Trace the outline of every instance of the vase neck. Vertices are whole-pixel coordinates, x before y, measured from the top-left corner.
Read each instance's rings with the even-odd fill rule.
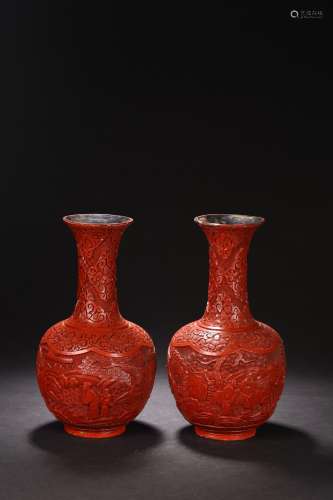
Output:
[[[71,318],[92,325],[103,327],[107,327],[122,320],[119,310],[117,297],[116,276],[116,262],[120,240],[125,229],[123,226],[118,227],[91,225],[71,225],[70,227],[73,233],[77,244],[78,264],[78,273],[77,300],[74,311]]]
[[[216,227],[208,226],[202,228],[207,236],[209,243],[209,276],[208,299],[206,309],[202,321],[205,325],[228,330],[238,330],[253,324],[254,320],[250,311],[248,299],[247,284],[247,256],[249,247],[255,228],[253,227],[234,227],[230,226]]]

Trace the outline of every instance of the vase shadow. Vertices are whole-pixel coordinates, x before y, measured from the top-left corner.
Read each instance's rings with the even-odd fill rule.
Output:
[[[250,462],[256,462],[268,466],[275,466],[287,475],[307,477],[317,477],[323,480],[331,481],[331,472],[333,464],[333,447],[321,447],[310,434],[296,428],[276,423],[268,422],[258,429],[255,437],[244,441],[216,441],[199,437],[195,434],[193,426],[188,425],[179,430],[177,437],[179,441],[188,448],[199,454],[216,457],[229,461]]]
[[[102,439],[93,439],[76,437],[69,435],[64,431],[63,425],[56,420],[33,429],[28,435],[28,439],[31,445],[48,453],[52,459],[58,459],[64,468],[70,468],[79,474],[86,474],[89,470],[89,474],[110,474],[118,473],[128,468],[137,468],[144,465],[154,447],[164,440],[162,432],[155,427],[141,421],[134,421],[128,424],[126,432],[118,437]]]

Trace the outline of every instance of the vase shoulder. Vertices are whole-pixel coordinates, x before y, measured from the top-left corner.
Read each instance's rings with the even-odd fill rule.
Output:
[[[77,354],[82,352],[95,351],[109,355],[120,356],[127,356],[134,353],[143,347],[146,347],[154,351],[154,345],[148,333],[141,327],[129,321],[125,320],[117,324],[103,328],[98,328],[77,322],[72,322],[70,317],[69,319],[57,323],[49,328],[44,335],[42,340],[42,344],[46,344],[50,349],[63,354]]]
[[[251,327],[235,331],[229,331],[224,329],[206,326],[199,320],[185,325],[176,332],[170,345],[175,347],[188,346],[195,350],[204,354],[218,355],[224,353],[242,349],[259,353],[263,353],[276,350],[282,343],[281,337],[273,328],[259,321],[253,321]]]

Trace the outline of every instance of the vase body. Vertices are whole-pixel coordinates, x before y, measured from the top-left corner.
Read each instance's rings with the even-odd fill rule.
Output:
[[[169,380],[178,408],[185,418],[195,426],[196,433],[202,437],[223,440],[237,440],[255,436],[256,428],[264,423],[272,414],[283,389],[285,376],[285,355],[282,341],[277,332],[267,325],[255,320],[250,312],[247,293],[247,253],[254,231],[264,220],[257,217],[218,214],[196,217],[196,221],[207,236],[209,244],[209,279],[208,300],[205,312],[202,318],[183,327],[172,337],[168,352],[168,370]]]
[[[116,260],[119,244],[123,233],[133,219],[121,216],[90,214],[64,217],[64,221],[71,229],[76,241],[78,257],[78,283],[77,300],[73,315],[49,328],[41,340],[37,356],[37,377],[41,393],[49,410],[63,423],[67,432],[74,435],[85,437],[112,437],[125,432],[126,424],[137,416],[143,408],[152,390],[156,367],[155,351],[153,343],[148,334],[140,327],[124,319],[118,309],[116,282]]]

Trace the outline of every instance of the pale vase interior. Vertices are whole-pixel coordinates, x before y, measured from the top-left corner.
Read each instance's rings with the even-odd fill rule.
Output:
[[[193,220],[199,224],[206,225],[236,225],[234,226],[243,225],[257,225],[263,223],[264,219],[261,217],[245,215],[231,214],[206,214],[197,217]]]
[[[129,217],[121,215],[105,214],[95,214],[76,214],[65,216],[64,219],[65,222],[84,224],[120,224],[129,223],[133,220]]]

